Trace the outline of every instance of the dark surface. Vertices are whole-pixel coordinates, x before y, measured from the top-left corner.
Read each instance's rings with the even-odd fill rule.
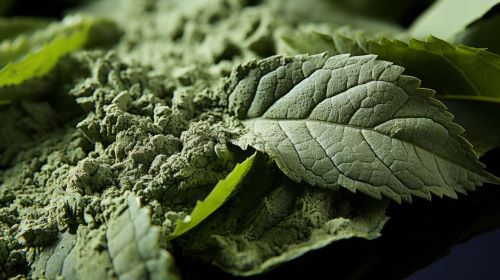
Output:
[[[468,241],[453,248],[449,254],[425,268],[418,271],[409,277],[410,280],[431,279],[500,279],[500,229],[497,229],[475,237]],[[483,226],[485,231],[499,226],[500,222],[500,200],[491,199],[489,209],[482,215],[483,219],[476,224]],[[486,163],[489,170],[496,175],[500,176],[500,166],[497,159],[500,159],[500,150],[497,149],[485,155],[482,161]],[[493,193],[496,193],[496,197],[500,198],[497,185]],[[478,233],[473,231],[468,236],[464,236],[465,239],[472,235]],[[475,228],[479,232],[483,231],[480,227]]]
[[[457,246],[453,248],[449,255],[437,261],[431,265],[423,269],[408,277],[408,280],[414,280],[453,279],[457,280],[464,279],[480,279],[487,280],[500,279],[500,270],[499,266],[500,254],[500,230],[485,234],[475,238],[463,244]]]

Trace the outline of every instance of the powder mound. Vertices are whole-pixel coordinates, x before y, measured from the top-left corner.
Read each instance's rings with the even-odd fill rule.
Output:
[[[78,79],[66,95],[75,111],[73,119],[59,129],[60,121],[37,132],[37,137],[28,137],[31,127],[19,128],[26,149],[9,156],[6,169],[0,171],[0,253],[1,267],[11,275],[17,271],[27,271],[28,264],[37,254],[33,247],[51,247],[61,232],[76,233],[83,226],[96,230],[106,226],[120,210],[118,201],[123,200],[126,192],[131,191],[141,199],[145,206],[151,209],[152,224],[163,225],[190,210],[196,201],[204,197],[213,185],[233,168],[237,161],[229,144],[230,135],[239,133],[240,129],[224,116],[211,87],[189,86],[173,87],[174,82],[149,67],[125,63],[113,52],[92,51],[75,53],[68,59],[86,70],[87,75]],[[51,102],[31,105],[52,113],[55,107]],[[55,113],[46,116],[49,122]]]

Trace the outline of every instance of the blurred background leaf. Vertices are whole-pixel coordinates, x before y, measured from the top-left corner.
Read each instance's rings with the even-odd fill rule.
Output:
[[[496,5],[500,2],[500,0],[438,0],[415,20],[410,27],[409,32],[412,37],[422,40],[426,39],[430,35],[437,37],[444,40],[450,40],[458,33],[462,31],[471,23],[479,19],[488,12]]]
[[[34,31],[30,30],[19,34],[13,39],[3,40],[0,44],[0,104],[5,104],[31,96],[37,95],[39,90],[45,92],[50,84],[57,81],[53,80],[42,87],[31,88],[21,86],[25,82],[45,76],[50,73],[62,57],[84,47],[108,46],[118,40],[121,34],[114,22],[108,20],[89,17],[69,16],[60,22],[56,22]],[[15,24],[19,19],[15,18],[14,23],[8,19],[3,20],[7,24]]]
[[[495,53],[500,54],[500,38],[497,34],[500,29],[500,5],[497,5],[484,16],[482,18],[471,24],[464,30],[456,35],[454,39],[455,42],[464,44],[470,46],[480,48],[486,48],[490,51]]]

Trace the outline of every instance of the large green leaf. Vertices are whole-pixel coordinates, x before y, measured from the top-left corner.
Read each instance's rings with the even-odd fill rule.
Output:
[[[434,90],[419,88],[420,80],[402,74],[404,68],[385,61],[376,60],[374,55],[358,56],[340,55],[331,57],[321,55],[285,57],[278,56],[236,67],[225,86],[229,99],[229,110],[242,120],[243,125],[250,131],[234,142],[245,149],[250,146],[271,156],[286,175],[295,181],[304,181],[310,184],[328,188],[345,187],[353,192],[357,190],[377,198],[385,195],[397,201],[411,201],[412,195],[430,199],[431,193],[456,197],[457,193],[466,193],[485,183],[500,183],[500,179],[484,171],[469,143],[462,136],[463,128],[452,122],[453,117],[440,102],[433,98]]]
[[[483,49],[478,49],[460,45],[456,46],[431,36],[426,42],[411,39],[408,45],[396,40],[384,40],[379,44],[374,45],[372,52],[378,54],[381,59],[386,59],[405,66],[408,72],[421,78],[428,85],[436,89],[440,94],[461,95],[471,95],[486,96],[499,98],[498,86],[500,85],[500,56],[489,52]]]
[[[452,39],[454,35],[462,31],[471,23],[479,19],[496,5],[500,3],[500,0],[440,0],[436,2],[413,23],[409,31],[411,36],[419,39],[423,39],[431,35],[447,40]]]
[[[381,59],[391,61],[404,67],[407,73],[421,78],[423,85],[437,90],[438,98],[447,99],[440,95],[454,96],[461,96],[462,101],[457,101],[455,97],[450,111],[459,116],[460,123],[469,131],[467,135],[477,149],[481,154],[496,146],[495,141],[483,141],[482,139],[499,138],[494,126],[488,127],[484,126],[492,122],[481,122],[480,129],[469,121],[462,121],[468,119],[477,119],[478,116],[469,115],[475,110],[462,100],[467,99],[482,99],[482,103],[494,101],[488,108],[497,107],[500,100],[500,56],[482,49],[473,48],[461,45],[453,45],[431,36],[426,42],[412,39],[407,43],[393,39],[387,39],[382,35],[372,35],[344,28],[339,30],[332,36],[315,32],[299,32],[283,38],[292,53],[318,53],[327,51],[331,54],[347,53],[358,54],[375,54]]]
[[[177,237],[185,233],[199,224],[226,202],[226,201],[236,189],[236,188],[242,181],[251,168],[255,159],[256,153],[240,164],[237,164],[233,170],[222,180],[218,182],[218,183],[206,198],[202,201],[198,201],[195,207],[190,214],[190,215],[183,219],[177,221],[175,230],[170,237],[172,239]]]

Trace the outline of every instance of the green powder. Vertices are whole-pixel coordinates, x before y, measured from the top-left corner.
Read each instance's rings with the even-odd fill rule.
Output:
[[[233,0],[148,1],[106,0],[81,9],[84,13],[101,14],[113,18],[123,31],[122,39],[109,51],[81,51],[68,56],[47,79],[52,79],[62,72],[69,77],[36,99],[0,108],[0,279],[19,275],[51,278],[61,274],[70,279],[91,279],[128,276],[135,280],[153,273],[176,278],[172,258],[165,249],[174,250],[164,240],[174,229],[175,221],[186,216],[198,200],[203,199],[217,182],[228,174],[246,155],[230,142],[245,130],[227,110],[227,97],[220,86],[233,68],[240,63],[277,54],[280,31],[293,29],[299,21],[324,22],[331,8],[325,1],[317,1],[311,6],[298,1],[270,1],[255,5],[255,1]],[[273,166],[262,163],[269,177],[282,179],[265,183],[257,180],[242,187],[241,195],[193,232],[175,241],[187,254],[196,255],[235,274],[258,273],[312,249],[321,247],[339,239],[353,237],[376,238],[386,219],[383,214],[387,203],[382,202],[368,209],[351,210],[360,198],[325,190],[314,190],[289,182]],[[137,232],[129,242],[150,243],[151,255],[133,246],[121,253],[117,248],[128,244],[119,233],[130,227]],[[212,241],[221,252],[216,256],[210,254]],[[126,267],[127,259],[142,269]],[[142,232],[153,232],[142,239]],[[312,12],[322,10],[323,14]]]

